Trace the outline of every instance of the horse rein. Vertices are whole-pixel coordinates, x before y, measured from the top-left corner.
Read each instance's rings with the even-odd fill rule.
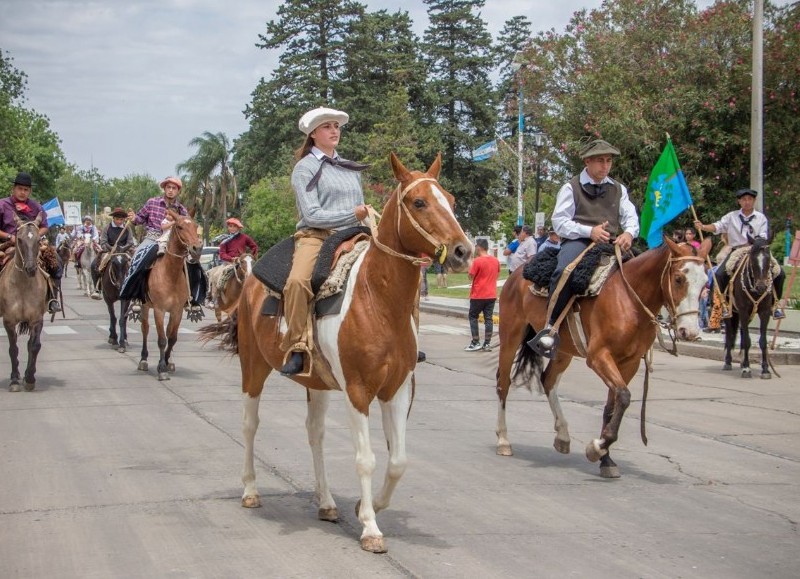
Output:
[[[675,331],[677,327],[676,321],[682,316],[689,315],[698,315],[699,309],[691,310],[677,314],[671,284],[667,284],[668,290],[668,301],[665,305],[670,316],[670,323],[659,322],[657,317],[642,301],[628,281],[624,273],[620,247],[615,245],[615,252],[619,267],[620,273],[624,283],[630,294],[634,296],[639,305],[650,319],[650,322],[655,325],[660,329],[667,329],[669,335],[672,341],[672,348],[668,348],[665,343],[661,332],[657,331],[657,337],[660,345],[664,350],[673,355],[677,356],[676,336]],[[670,255],[660,277],[660,282],[663,287],[665,277],[671,269],[673,263],[683,261],[694,261],[700,263],[704,263],[703,259],[697,256],[684,256],[674,257]]]
[[[27,265],[23,256],[22,257],[22,253],[15,248],[15,252],[14,267],[20,271],[24,271]],[[38,239],[38,232],[39,228],[37,224],[33,221],[23,223],[18,226],[16,237],[18,241],[19,237],[19,233],[22,228],[29,227],[34,227],[36,230],[36,236]],[[16,262],[18,257],[21,265]],[[41,267],[36,266],[41,270],[44,272]]]
[[[183,246],[184,251],[183,255],[176,254],[169,251],[168,243],[165,248],[165,252],[172,256],[177,257],[181,259],[186,259],[189,254],[189,244],[181,236],[179,230],[174,232],[178,240]],[[177,225],[177,221],[173,224],[173,228]]]
[[[399,234],[401,213],[404,213],[412,226],[419,234],[435,248],[435,255],[440,263],[444,263],[447,256],[447,250],[445,245],[437,240],[420,226],[406,206],[402,202],[406,194],[419,183],[424,181],[439,182],[433,177],[422,177],[416,179],[401,190],[399,183],[395,191],[399,208],[397,219],[397,229]],[[429,257],[419,257],[400,253],[379,242],[378,236],[376,216],[379,221],[382,215],[370,207],[368,210],[370,218],[370,224],[373,240],[378,248],[389,254],[409,261],[413,264],[419,266],[425,265],[427,267],[433,263],[433,259]]]
[[[777,303],[777,296],[775,293],[771,268],[771,263],[769,259],[767,268],[769,273],[767,281],[767,288],[756,299],[751,293],[745,281],[745,274],[747,274],[751,287],[755,288],[755,278],[751,261],[751,257],[749,253],[742,259],[742,264],[738,271],[741,271],[740,279],[742,288],[744,293],[752,303],[753,307],[748,324],[753,320],[761,303],[768,295],[772,294]]]

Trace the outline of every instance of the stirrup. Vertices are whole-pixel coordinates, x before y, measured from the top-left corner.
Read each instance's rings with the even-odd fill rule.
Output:
[[[48,302],[48,313],[53,314],[60,312],[62,309],[58,300],[54,298]]]
[[[558,350],[560,343],[560,337],[557,331],[553,333],[553,327],[547,326],[542,330],[533,338],[527,342],[527,346],[531,348],[536,354],[550,359],[554,358]],[[554,341],[549,348],[542,344],[542,340],[548,337]]]
[[[185,309],[187,315],[187,319],[193,322],[197,322],[201,321],[204,317],[204,313],[202,307],[198,304],[193,304],[190,306],[187,304],[184,309]]]

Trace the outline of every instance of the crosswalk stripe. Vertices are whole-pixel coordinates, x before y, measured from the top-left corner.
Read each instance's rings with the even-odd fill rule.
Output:
[[[43,326],[43,332],[48,335],[62,335],[77,334],[77,332],[68,326]]]
[[[420,325],[420,331],[423,333],[435,333],[453,335],[470,335],[470,330],[467,328],[462,328],[446,325],[428,324],[430,325]]]

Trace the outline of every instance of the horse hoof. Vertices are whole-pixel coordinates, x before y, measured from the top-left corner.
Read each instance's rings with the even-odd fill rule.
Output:
[[[26,392],[30,392],[34,390],[35,388],[35,382],[27,382],[27,380],[24,384],[24,388]]]
[[[620,472],[618,466],[600,466],[600,476],[603,478],[620,478]]]
[[[112,346],[116,346],[117,345],[117,341],[112,338],[108,338],[108,344]]]
[[[732,365],[727,363],[723,366],[722,370],[725,371],[732,371]]]
[[[386,553],[388,550],[384,539],[381,535],[381,537],[365,537],[361,538],[361,548],[366,551],[374,553]]]
[[[161,381],[166,381],[171,379],[168,372],[159,372],[158,375],[158,380]]]
[[[585,452],[587,459],[591,462],[596,462],[606,454],[607,454],[607,450],[600,447],[600,440],[594,438],[586,447]]]
[[[9,386],[9,392],[19,392],[20,390],[20,386],[19,382],[11,382]]]
[[[242,507],[249,508],[258,508],[262,506],[259,495],[250,495],[246,496],[243,496],[241,503]]]
[[[119,346],[117,350],[119,354],[120,353],[125,353],[126,351],[126,347],[124,346]]]
[[[498,445],[496,449],[496,454],[502,456],[513,456],[513,452],[510,444],[506,445]]]
[[[140,371],[148,371],[148,365],[147,361],[143,361],[145,360],[139,362],[138,369]]]
[[[749,368],[747,369],[743,369],[741,372],[741,377],[744,378],[752,378],[752,373],[750,369]]]
[[[553,445],[556,451],[563,454],[570,454],[570,440],[566,440],[566,441],[556,438]]]
[[[176,368],[175,369],[175,364],[171,362],[172,363],[169,363],[167,368],[168,372],[170,372],[174,373]]]
[[[772,378],[772,376],[770,372],[765,372],[760,375],[760,378],[763,380],[768,380]]]
[[[334,522],[338,522],[338,509],[335,507],[329,507],[327,508],[319,508],[318,513],[318,519],[323,521]]]

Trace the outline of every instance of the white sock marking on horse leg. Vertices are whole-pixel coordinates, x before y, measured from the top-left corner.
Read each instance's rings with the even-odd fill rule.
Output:
[[[369,430],[369,418],[355,408],[349,398],[345,396],[351,433],[355,450],[356,471],[361,485],[361,499],[358,517],[363,526],[361,538],[370,537],[383,537],[377,525],[373,505],[372,488],[372,477],[375,467],[375,456],[371,448]]]
[[[331,392],[309,389],[308,413],[306,422],[309,444],[311,449],[316,482],[315,491],[320,509],[336,508],[327,480],[324,458],[324,449],[325,419]]]
[[[244,486],[243,498],[250,496],[258,496],[258,493],[255,481],[254,458],[254,440],[259,423],[258,408],[259,408],[260,396],[254,398],[245,393],[243,396],[243,422],[242,429],[244,441],[245,452],[242,479]]]
[[[378,512],[388,507],[395,488],[406,469],[407,461],[405,443],[408,411],[410,404],[411,380],[412,374],[410,373],[403,384],[398,390],[390,401],[381,403],[383,429],[389,448],[389,454],[383,487],[374,502],[374,510]]]
[[[562,376],[559,376],[549,394],[548,399],[551,411],[555,419],[554,428],[557,439],[566,443],[569,444],[570,440],[570,437],[568,429],[568,423],[563,412],[558,395],[558,387]]]

